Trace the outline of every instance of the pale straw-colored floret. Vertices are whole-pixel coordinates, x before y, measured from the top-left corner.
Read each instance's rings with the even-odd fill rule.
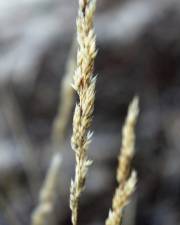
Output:
[[[139,101],[138,97],[134,97],[134,98],[130,105],[129,104],[128,112],[125,123],[122,130],[122,144],[120,152],[118,159],[119,162],[117,170],[117,181],[123,183],[128,178],[131,166],[131,162],[134,155],[135,147],[135,128],[139,111]]]
[[[108,225],[120,225],[122,220],[122,216],[124,207],[127,205],[131,196],[135,190],[137,180],[137,176],[135,171],[131,172],[130,177],[129,174],[131,170],[131,162],[134,155],[135,141],[135,127],[137,120],[137,119],[139,112],[139,102],[138,97],[135,97],[132,102],[129,106],[127,115],[125,123],[123,127],[122,134],[122,145],[120,153],[118,159],[117,178],[118,186],[115,191],[115,193],[112,202],[112,208],[109,212],[108,218],[106,220],[105,224]]]
[[[55,154],[51,162],[50,167],[47,174],[46,178],[42,187],[42,191],[41,189],[40,193],[38,206],[35,209],[32,215],[31,220],[31,225],[44,225],[49,222],[48,221],[52,215],[53,211],[53,209],[56,197],[57,197],[59,180],[59,176],[61,161],[61,157],[59,153]]]
[[[79,0],[79,9],[77,21],[77,38],[78,44],[77,61],[77,65],[73,79],[73,83],[72,86],[77,93],[80,101],[76,105],[73,120],[73,132],[71,140],[71,146],[75,153],[76,163],[75,173],[75,177],[73,181],[71,181],[70,194],[70,207],[72,212],[72,216],[71,220],[73,225],[77,225],[77,218],[78,214],[79,200],[81,193],[84,189],[86,176],[88,169],[92,162],[91,160],[88,160],[87,154],[87,150],[89,145],[91,141],[92,134],[89,130],[92,120],[92,115],[94,108],[95,93],[95,89],[96,77],[93,77],[94,61],[97,53],[96,48],[95,36],[93,28],[93,21],[96,4],[95,0]]]
[[[112,208],[109,212],[109,215],[107,220],[106,221],[106,225],[120,225],[122,220],[122,213],[125,206],[127,205],[132,194],[135,190],[135,188],[137,180],[137,176],[135,171],[134,170],[131,174],[130,178],[123,184],[125,185],[119,185],[116,190],[114,195],[112,204]]]

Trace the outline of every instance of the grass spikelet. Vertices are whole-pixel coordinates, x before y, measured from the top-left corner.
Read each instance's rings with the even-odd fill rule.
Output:
[[[109,215],[107,219],[105,224],[108,225],[120,225],[122,220],[122,214],[124,207],[128,204],[130,196],[131,196],[135,189],[136,184],[137,180],[137,176],[135,171],[133,171],[130,176],[128,180],[123,184],[125,185],[119,185],[116,190],[113,198],[112,205],[112,210],[109,211]]]
[[[131,166],[131,162],[134,155],[135,147],[135,132],[134,130],[136,125],[137,119],[139,112],[139,101],[138,97],[134,97],[134,98],[130,105],[129,106],[128,112],[125,123],[122,130],[122,145],[118,159],[117,178],[118,183],[124,183],[126,180],[128,178]]]
[[[31,225],[45,225],[53,212],[53,206],[57,195],[57,191],[59,180],[59,174],[61,162],[61,157],[59,153],[56,153],[53,158],[49,169],[44,183],[41,190],[39,198],[39,204],[35,210],[34,211],[32,215],[31,221]]]
[[[125,123],[122,130],[122,145],[120,153],[118,159],[117,178],[118,186],[115,191],[115,193],[112,202],[112,208],[109,212],[108,218],[106,220],[105,224],[108,225],[120,225],[122,220],[122,215],[124,207],[127,205],[131,196],[135,190],[135,188],[137,180],[137,176],[135,171],[132,171],[129,177],[129,174],[131,170],[131,162],[134,155],[135,141],[135,127],[137,119],[139,112],[139,102],[138,97],[135,97],[130,105],[129,104],[128,112]]]
[[[92,134],[89,130],[92,120],[92,114],[94,109],[95,89],[96,78],[93,75],[94,62],[96,55],[96,47],[95,36],[93,28],[93,22],[94,14],[96,6],[96,1],[92,0],[79,0],[79,9],[77,21],[77,38],[78,44],[77,61],[77,65],[73,79],[73,87],[77,93],[80,101],[76,105],[73,120],[73,132],[71,140],[71,144],[72,148],[75,153],[76,162],[75,175],[74,181],[71,181],[70,194],[70,206],[72,213],[71,221],[73,225],[77,225],[78,210],[79,204],[79,200],[81,193],[85,187],[85,182],[86,176],[88,169],[92,162],[88,160],[87,153],[88,146],[91,141]]]

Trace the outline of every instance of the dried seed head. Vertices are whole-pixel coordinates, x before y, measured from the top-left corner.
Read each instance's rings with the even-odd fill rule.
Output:
[[[135,190],[135,188],[137,180],[137,176],[135,171],[134,170],[131,174],[130,178],[125,182],[123,186],[121,185],[118,186],[115,192],[115,194],[113,198],[112,208],[113,209],[109,211],[109,213],[108,217],[106,221],[106,225],[120,225],[122,220],[122,213],[124,208],[128,203],[131,196]]]
[[[135,128],[139,111],[139,101],[138,97],[134,97],[134,98],[130,105],[129,106],[128,112],[125,123],[123,127],[122,134],[122,148],[121,146],[120,154],[118,159],[119,163],[117,171],[117,180],[120,184],[121,181],[122,183],[128,178],[130,170],[131,164],[130,166],[133,156],[134,156],[135,140]]]
[[[79,9],[77,21],[77,38],[78,44],[77,61],[77,65],[73,79],[73,87],[77,93],[80,101],[76,105],[73,120],[73,132],[71,140],[71,146],[75,153],[76,160],[75,177],[74,181],[71,182],[70,193],[70,206],[72,213],[72,221],[73,225],[77,225],[77,221],[79,200],[82,191],[84,190],[85,186],[86,175],[89,167],[92,163],[92,161],[88,160],[87,153],[88,147],[91,141],[92,136],[89,130],[92,120],[92,116],[94,108],[95,92],[95,84],[96,79],[93,75],[94,64],[94,60],[96,56],[96,49],[95,36],[93,28],[93,19],[96,6],[96,2],[93,0],[79,0]]]
[[[112,208],[109,212],[108,218],[106,220],[106,225],[120,225],[122,220],[122,213],[124,208],[128,203],[131,196],[135,189],[136,184],[137,180],[137,176],[135,171],[131,172],[130,176],[129,177],[129,173],[131,170],[131,162],[133,155],[134,157],[135,134],[135,127],[139,110],[139,102],[137,97],[135,97],[132,102],[129,106],[128,112],[124,127],[123,126],[122,137],[122,145],[118,160],[119,160],[119,162],[117,170],[117,177],[118,187],[116,188],[114,196],[112,202]]]

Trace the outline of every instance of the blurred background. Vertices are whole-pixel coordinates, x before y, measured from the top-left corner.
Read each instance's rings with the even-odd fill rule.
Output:
[[[126,114],[128,105],[135,94],[140,96],[140,114],[136,131],[137,136],[136,153],[133,164],[137,170],[139,179],[135,196],[129,207],[125,221],[125,225],[175,225],[180,224],[180,0],[97,0],[97,10],[95,22],[98,50],[95,71],[98,75],[95,110],[93,124],[94,138],[89,150],[90,157],[94,162],[89,171],[86,190],[81,199],[79,224],[100,225],[104,223],[111,205],[111,201],[116,184],[115,179],[117,160],[121,142],[121,130]],[[31,213],[37,204],[39,192],[54,151],[61,151],[63,160],[59,177],[60,181],[55,206],[55,224],[65,225],[70,224],[69,193],[70,180],[74,173],[74,155],[70,146],[70,140],[72,129],[72,111],[70,116],[64,143],[54,144],[52,140],[53,124],[60,106],[67,103],[68,98],[60,99],[61,85],[66,68],[76,30],[75,23],[78,1],[70,0],[0,0],[0,7],[0,171],[0,225],[23,225],[30,224]]]

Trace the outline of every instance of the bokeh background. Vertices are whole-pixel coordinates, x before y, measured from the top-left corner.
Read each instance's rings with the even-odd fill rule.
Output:
[[[80,209],[80,219],[79,224],[96,225],[103,224],[107,216],[114,190],[116,186],[115,177],[118,156],[121,140],[121,130],[126,114],[128,105],[135,94],[140,96],[140,114],[136,131],[137,136],[136,153],[133,164],[137,170],[139,179],[135,196],[129,207],[125,221],[125,225],[178,225],[180,221],[180,0],[97,0],[97,10],[95,22],[98,49],[95,71],[98,76],[95,111],[93,124],[94,138],[88,153],[94,162],[89,171],[86,190],[82,197]],[[0,6],[0,225],[23,225],[30,224],[31,213],[37,204],[38,194],[46,173],[54,148],[51,138],[53,121],[56,116],[59,103],[59,94],[66,64],[76,31],[75,22],[77,11],[78,1],[68,0],[0,0]],[[74,155],[71,149],[70,144],[72,113],[63,145],[56,146],[56,150],[61,151],[63,158],[60,177],[59,191],[55,208],[55,224],[65,225],[70,223],[70,212],[68,204],[70,180],[74,173]]]

